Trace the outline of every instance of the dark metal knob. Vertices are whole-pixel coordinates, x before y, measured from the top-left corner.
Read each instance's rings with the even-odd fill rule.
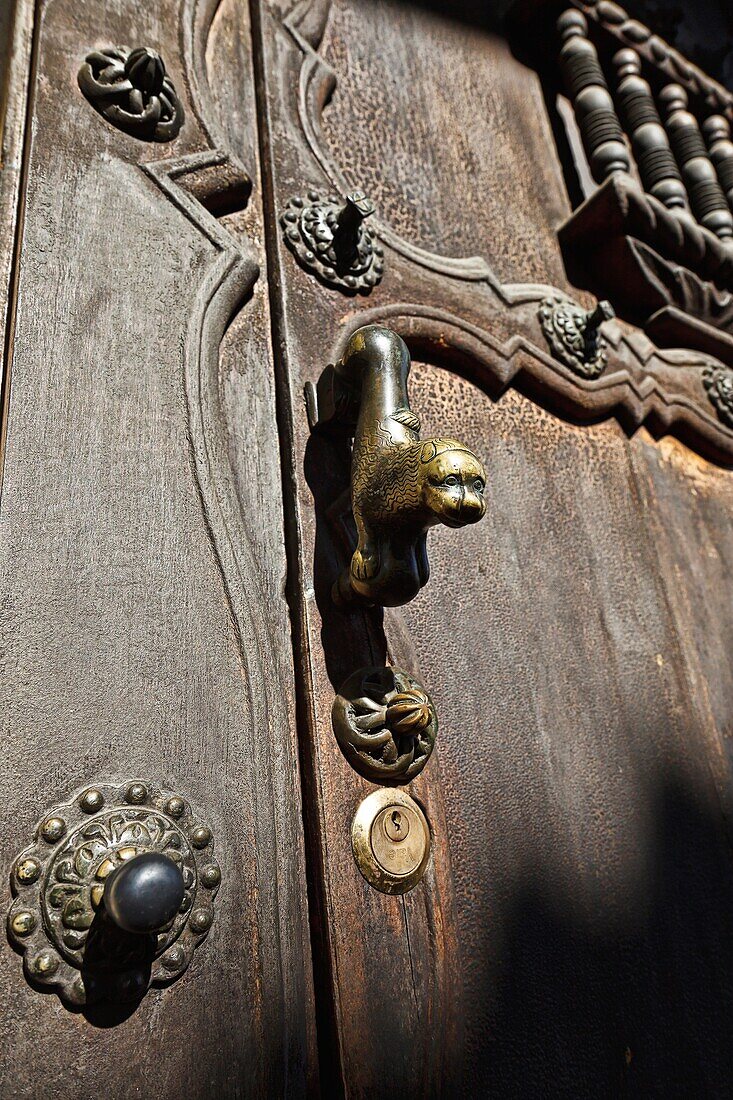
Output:
[[[184,896],[184,881],[181,871],[172,859],[160,853],[144,852],[123,863],[108,876],[104,892],[104,905],[111,919],[124,931],[139,934],[150,934],[162,930],[172,921],[179,909]]]
[[[134,88],[151,95],[157,95],[161,92],[166,74],[165,65],[159,53],[147,47],[139,47],[130,53],[124,65],[124,71]]]
[[[336,216],[336,225],[333,231],[333,245],[337,261],[337,271],[348,274],[353,265],[359,265],[359,247],[362,242],[361,229],[363,221],[374,213],[375,207],[362,191],[356,191],[346,196],[345,204]]]

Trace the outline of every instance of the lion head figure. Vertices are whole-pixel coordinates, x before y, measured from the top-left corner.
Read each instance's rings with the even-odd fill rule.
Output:
[[[421,447],[419,469],[420,491],[422,504],[435,518],[435,522],[444,524],[453,529],[477,522],[482,518],[486,509],[484,495],[486,476],[483,466],[474,454],[458,441],[451,439],[432,439],[424,442]]]

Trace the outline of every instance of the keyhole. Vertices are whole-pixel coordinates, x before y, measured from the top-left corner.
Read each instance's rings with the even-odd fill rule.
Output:
[[[399,842],[405,840],[409,831],[409,821],[407,816],[403,814],[401,810],[394,808],[384,818],[384,830],[388,838],[393,842]]]

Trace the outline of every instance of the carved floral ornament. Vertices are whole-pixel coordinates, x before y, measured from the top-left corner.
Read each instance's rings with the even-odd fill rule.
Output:
[[[543,331],[550,347],[556,357],[573,371],[583,377],[591,379],[599,376],[608,364],[607,343],[601,332],[601,323],[616,316],[609,302],[601,301],[594,311],[587,311],[562,295],[547,297],[540,305],[539,315]]]
[[[601,323],[615,316],[609,302],[600,302],[594,311],[588,311],[561,294],[547,297],[541,304],[538,317],[552,354],[578,376],[591,380],[600,377],[608,366],[608,345],[600,330]],[[692,356],[701,364],[697,368],[700,372],[705,391],[721,422],[733,430],[733,369],[711,359]]]
[[[305,270],[314,275],[327,285],[348,293],[367,292],[381,281],[384,268],[383,251],[366,221],[374,212],[374,204],[360,191],[350,192],[343,201],[333,195],[325,196],[313,188],[304,200],[300,195],[291,198],[281,219],[285,242]]]

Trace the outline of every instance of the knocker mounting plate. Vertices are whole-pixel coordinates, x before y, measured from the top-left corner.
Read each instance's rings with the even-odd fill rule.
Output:
[[[184,110],[160,54],[149,48],[109,47],[89,52],[78,73],[78,84],[85,97],[104,118],[119,129],[140,139],[161,142],[169,141],[176,137],[184,121]]]
[[[285,241],[301,265],[329,286],[348,292],[368,292],[381,281],[384,269],[383,251],[365,221],[375,209],[363,192],[357,191],[347,195],[345,201],[335,196],[323,196],[318,190],[309,190],[306,200],[299,196],[291,198],[281,218]]]
[[[220,880],[220,869],[212,857],[212,831],[197,818],[187,801],[177,794],[154,790],[148,783],[130,782],[121,787],[104,785],[87,789],[71,801],[49,812],[38,826],[35,842],[15,860],[11,883],[15,898],[7,918],[10,939],[24,955],[25,972],[32,983],[55,989],[63,1001],[74,1007],[101,1000],[120,1001],[139,999],[150,984],[167,985],[187,968],[194,950],[209,931],[213,918],[213,904]],[[143,854],[156,853],[171,860],[182,876],[183,897],[177,912],[165,928],[152,935],[133,935],[118,928],[108,916],[103,903],[105,884],[123,864]]]
[[[373,782],[403,784],[410,782],[425,766],[433,750],[438,729],[437,715],[432,702],[420,684],[411,675],[396,667],[363,668],[351,675],[342,686],[334,701],[332,709],[332,724],[337,741],[347,760],[357,772]]]

